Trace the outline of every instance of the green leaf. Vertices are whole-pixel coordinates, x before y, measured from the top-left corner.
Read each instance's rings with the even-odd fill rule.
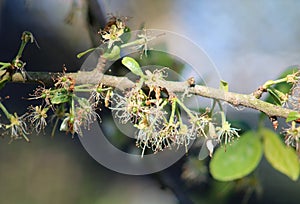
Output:
[[[144,75],[140,67],[140,66],[136,60],[130,57],[124,57],[122,60],[122,64],[127,67],[130,71],[136,75],[143,77],[144,77]]]
[[[66,94],[59,92],[55,92],[54,96],[50,99],[51,103],[54,104],[54,105],[68,102],[70,98],[68,94]]]
[[[116,60],[120,58],[120,47],[118,46],[113,46],[112,50],[110,50],[104,53],[103,56],[105,58],[109,60]]]
[[[290,112],[287,117],[286,122],[290,122],[296,120],[300,118],[300,113],[298,112],[297,112],[293,111],[295,112]]]
[[[264,140],[264,148],[265,156],[268,161],[275,169],[284,174],[294,181],[298,180],[299,174],[299,164],[298,157],[294,149],[290,147],[288,147],[282,142],[277,134],[270,130],[265,128],[259,131],[262,136],[263,136]]]
[[[241,135],[240,139],[229,145],[226,147],[226,151],[224,151],[224,148],[219,148],[215,153],[210,163],[210,171],[213,177],[218,180],[223,181],[229,181],[241,178],[249,174],[256,168],[260,161],[262,156],[263,150],[261,142],[255,131],[249,131]]]
[[[269,92],[276,104],[277,105],[282,105],[283,101],[282,102],[281,96],[282,98],[284,94],[278,90],[273,88],[268,88],[267,91]]]
[[[220,82],[220,89],[225,91],[228,92],[229,88],[229,86],[227,82],[222,80]]]

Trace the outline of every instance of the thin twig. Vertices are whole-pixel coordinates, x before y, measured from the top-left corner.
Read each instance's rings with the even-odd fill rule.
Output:
[[[198,85],[193,86],[195,87],[190,87],[187,81],[183,82],[171,81],[158,81],[158,86],[163,87],[170,92],[179,93],[185,93],[188,88],[190,94],[192,94],[208,98],[217,99],[231,104],[235,106],[241,106],[246,107],[260,111],[271,117],[275,116],[283,118],[287,118],[290,112],[295,111],[289,109],[274,105],[256,98],[253,94],[240,94],[231,92],[223,91],[224,90]],[[122,90],[133,87],[135,83],[125,77],[120,77],[108,75],[104,75],[100,72],[96,70],[92,71],[81,71],[74,73],[68,73],[67,75],[74,78],[76,80],[76,84],[99,84],[100,82],[107,86],[116,87]],[[59,75],[59,73],[37,72],[27,72],[30,78],[25,81],[25,83],[36,83],[42,81],[45,85],[49,85],[53,84],[53,78]],[[20,77],[13,77],[12,82],[20,82],[24,83],[24,79]]]

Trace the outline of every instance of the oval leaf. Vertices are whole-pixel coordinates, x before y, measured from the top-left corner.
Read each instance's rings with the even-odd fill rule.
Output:
[[[144,75],[140,67],[140,66],[136,60],[130,57],[124,57],[122,60],[122,64],[127,67],[130,71],[136,75],[143,77]]]
[[[250,173],[256,168],[260,161],[262,156],[263,149],[259,138],[255,131],[249,131],[244,134],[236,141],[233,144],[226,146],[226,153],[223,148],[219,148],[214,155],[210,163],[210,171],[213,177],[218,180],[223,181],[230,181],[236,179],[242,178]]]
[[[265,156],[268,161],[275,169],[284,174],[293,180],[297,180],[299,176],[299,164],[298,157],[295,151],[295,150],[290,147],[288,147],[282,142],[277,134],[270,130],[265,128],[261,130],[260,131],[264,139],[264,146]]]

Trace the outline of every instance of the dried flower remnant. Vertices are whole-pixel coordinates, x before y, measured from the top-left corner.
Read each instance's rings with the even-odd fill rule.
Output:
[[[54,85],[56,88],[57,89],[61,88],[67,90],[69,92],[73,92],[75,87],[75,79],[69,76],[66,76],[64,72],[63,71],[63,75],[56,78],[56,83]],[[66,70],[65,67],[64,70]]]
[[[30,96],[29,100],[34,100],[41,99],[45,100],[46,104],[49,105],[51,104],[50,99],[51,95],[51,91],[50,90],[52,89],[46,89],[45,86],[41,87],[43,86],[38,86],[34,91],[34,93],[29,95]]]
[[[141,43],[135,47],[136,50],[140,50],[141,52],[140,59],[144,54],[147,58],[148,54],[147,53],[150,49],[148,43],[153,40],[157,38],[163,36],[161,35],[165,35],[165,33],[157,34],[159,35],[154,36],[150,33],[149,33],[147,29],[144,28],[141,32],[137,35],[138,39]]]
[[[78,101],[79,105],[74,109],[76,109],[75,113],[76,117],[79,122],[80,125],[83,125],[84,128],[89,129],[90,125],[95,121],[98,119],[100,120],[100,116],[99,115],[96,111],[95,108],[96,106],[90,103],[87,99],[83,98],[78,98]]]
[[[124,33],[126,28],[126,24],[127,18],[125,17],[120,17],[112,16],[109,20],[104,29],[99,31],[98,33],[100,34],[103,42],[108,44],[108,49],[110,49],[115,42],[122,42],[121,38],[120,38]]]

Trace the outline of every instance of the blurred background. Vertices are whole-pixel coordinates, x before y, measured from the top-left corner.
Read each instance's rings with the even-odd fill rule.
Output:
[[[20,36],[24,30],[32,31],[40,48],[34,45],[26,47],[23,59],[27,64],[25,68],[29,71],[61,71],[64,63],[70,71],[78,71],[83,61],[76,58],[76,54],[90,47],[98,41],[93,35],[107,20],[107,14],[131,17],[128,25],[133,31],[142,27],[168,30],[186,36],[204,50],[215,64],[221,77],[228,82],[231,92],[250,93],[267,80],[275,78],[290,65],[300,64],[300,36],[299,14],[300,2],[296,0],[276,1],[267,0],[255,1],[237,1],[232,0],[219,2],[191,0],[97,0],[0,0],[0,61],[10,61],[16,54],[20,41]],[[212,179],[207,171],[207,160],[200,161],[192,156],[183,158],[171,167],[154,175],[142,176],[131,176],[119,174],[105,168],[92,159],[82,146],[78,139],[57,133],[53,140],[48,134],[48,129],[44,135],[32,136],[30,144],[20,141],[8,144],[8,139],[1,140],[0,147],[0,203],[146,203],[240,203],[246,201],[250,203],[298,203],[300,182],[293,182],[273,169],[263,159],[258,169],[251,175],[243,180],[226,183],[217,182]],[[4,102],[9,110],[23,113],[30,103],[23,99],[18,105],[15,101],[28,95],[35,87],[19,84],[9,84],[1,92],[1,96],[11,95],[11,99]],[[248,127],[255,128],[258,116],[257,112],[250,111],[246,109],[241,113],[229,108],[230,118],[244,122]]]

